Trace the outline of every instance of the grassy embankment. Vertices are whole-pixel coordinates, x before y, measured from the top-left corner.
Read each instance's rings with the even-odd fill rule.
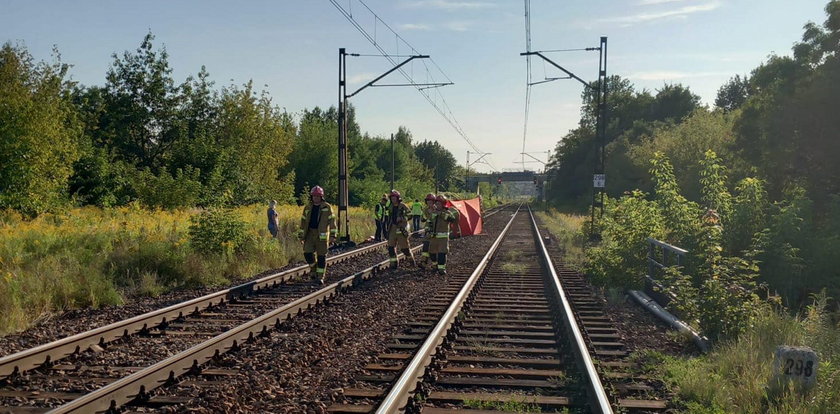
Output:
[[[587,217],[579,215],[561,213],[554,209],[550,208],[544,211],[537,211],[536,215],[544,227],[549,230],[555,243],[557,243],[564,255],[564,265],[581,270],[586,258],[583,246],[586,238],[581,230]]]
[[[174,289],[218,285],[297,261],[302,255],[301,244],[293,237],[302,209],[297,206],[282,206],[277,208],[281,219],[281,237],[277,240],[272,239],[266,228],[265,206],[239,207],[233,211],[245,224],[246,238],[237,252],[207,254],[196,250],[191,245],[189,232],[190,220],[200,210],[172,211],[151,211],[133,208],[102,209],[86,207],[55,214],[45,214],[29,222],[8,211],[0,217],[0,335],[25,328],[33,322],[60,310],[118,304],[135,295],[154,296]],[[373,224],[367,209],[351,208],[351,232],[354,240],[364,239],[373,233]]]
[[[653,374],[665,378],[678,397],[683,413],[696,414],[762,413],[777,414],[821,414],[838,413],[840,409],[840,326],[827,310],[825,297],[821,297],[802,316],[794,316],[767,306],[755,320],[754,324],[736,338],[715,344],[714,349],[707,355],[695,358],[665,356],[657,352],[649,352],[638,355]],[[810,347],[818,353],[817,386],[809,392],[801,396],[790,387],[784,388],[770,386],[775,348],[781,344]]]
[[[826,297],[820,297],[803,315],[794,316],[782,309],[775,309],[770,305],[764,306],[752,325],[736,338],[717,343],[709,354],[698,357],[667,356],[655,351],[644,352],[633,356],[643,362],[650,375],[665,379],[679,400],[680,412],[692,414],[766,413],[779,414],[817,414],[840,413],[840,315],[831,313]],[[819,358],[817,387],[802,397],[789,389],[776,389],[770,386],[775,347],[782,345],[809,346],[817,352]],[[567,264],[580,267],[586,259],[583,247],[584,237],[581,231],[585,218],[549,210],[536,213],[566,253]]]

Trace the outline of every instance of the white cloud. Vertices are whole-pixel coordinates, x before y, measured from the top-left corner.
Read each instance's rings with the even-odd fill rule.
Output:
[[[653,5],[669,3],[680,2],[685,1],[686,0],[640,0],[637,4],[642,6],[649,5]]]
[[[431,30],[431,26],[430,26],[426,24],[418,24],[408,23],[406,24],[402,24],[398,25],[398,29],[402,30],[403,31],[426,31]]]
[[[635,24],[642,23],[671,18],[685,18],[692,14],[703,12],[711,11],[719,8],[721,4],[717,0],[709,3],[680,7],[680,8],[658,12],[647,12],[626,16],[612,17],[599,20],[602,23],[618,23],[627,26]]]
[[[462,32],[470,30],[470,28],[475,23],[468,21],[452,21],[444,24],[444,27],[449,30],[454,31]]]
[[[348,83],[358,85],[369,81],[375,78],[379,74],[369,72],[365,72],[350,76],[347,80]]]
[[[410,8],[431,8],[452,11],[454,10],[492,8],[497,6],[495,4],[481,1],[463,1],[441,0],[421,0],[417,1],[412,1],[403,4],[403,7]]]

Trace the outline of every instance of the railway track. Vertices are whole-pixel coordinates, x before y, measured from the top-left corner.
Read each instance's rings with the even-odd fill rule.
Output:
[[[669,408],[668,403],[669,396],[664,385],[660,380],[637,374],[645,369],[630,359],[630,355],[617,330],[614,321],[605,310],[599,295],[578,271],[563,265],[561,253],[548,248],[549,254],[556,266],[557,274],[567,293],[570,305],[575,313],[575,319],[583,334],[590,353],[597,362],[596,367],[616,406],[625,412],[640,413],[663,413]]]
[[[631,408],[661,406],[661,402],[629,397],[620,400],[610,395],[616,390],[611,386],[607,392],[600,381],[610,373],[594,366],[592,353],[614,346],[596,333],[596,329],[608,329],[603,320],[595,329],[586,324],[582,330],[577,323],[596,316],[587,306],[578,286],[573,286],[571,292],[564,291],[560,275],[555,270],[531,212],[519,211],[512,218],[493,246],[473,272],[450,275],[449,286],[440,290],[425,309],[397,335],[377,360],[365,366],[366,373],[356,378],[356,386],[342,390],[328,411],[334,413],[379,413],[412,412],[435,413],[466,412],[474,414],[508,412],[576,412],[611,413],[618,407]]]
[[[329,263],[334,265],[353,259],[351,266],[362,270],[346,272],[344,277],[331,276],[329,285],[321,289],[309,283],[297,284],[292,282],[307,272],[308,267],[304,265],[258,279],[248,283],[201,297],[0,358],[0,413],[71,412],[97,412],[114,409],[126,402],[144,400],[150,391],[186,373],[195,372],[202,363],[224,352],[235,349],[256,335],[267,335],[270,329],[286,319],[310,308],[371,277],[387,266],[387,262],[374,259],[368,254],[384,247],[384,242],[330,257]]]

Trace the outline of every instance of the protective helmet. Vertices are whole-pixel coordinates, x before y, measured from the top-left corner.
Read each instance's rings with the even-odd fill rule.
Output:
[[[401,193],[397,190],[392,190],[390,193],[390,197],[397,197],[397,199],[401,201]]]
[[[323,197],[324,195],[324,191],[322,187],[316,185],[316,186],[311,189],[310,194],[312,196],[318,195],[319,196]]]
[[[435,201],[436,199],[436,195],[432,193],[428,193],[425,197],[424,201]]]
[[[443,194],[438,194],[435,200],[444,204],[448,201],[447,197]]]

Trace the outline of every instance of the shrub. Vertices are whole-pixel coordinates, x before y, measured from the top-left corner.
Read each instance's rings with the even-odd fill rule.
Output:
[[[656,202],[648,201],[644,193],[636,191],[617,200],[607,199],[604,216],[600,223],[602,242],[588,250],[588,262],[585,268],[593,277],[594,283],[604,286],[627,288],[640,286],[646,265],[647,248],[647,237],[662,238],[665,232],[665,219]]]
[[[190,221],[189,233],[191,246],[194,251],[203,254],[221,253],[229,255],[241,251],[248,236],[246,232],[246,225],[232,210],[221,208],[214,208],[192,217]]]

